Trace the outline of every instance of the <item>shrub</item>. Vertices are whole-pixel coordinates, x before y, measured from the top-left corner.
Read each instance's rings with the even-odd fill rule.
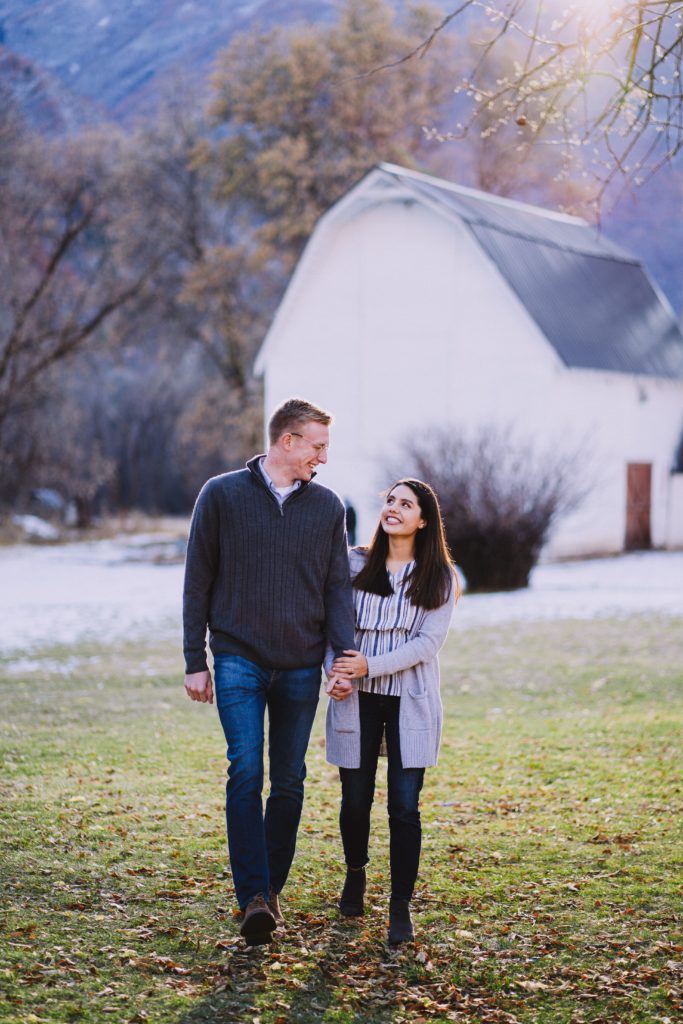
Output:
[[[413,475],[430,483],[438,494],[449,545],[456,562],[465,575],[469,592],[510,590],[526,587],[532,570],[558,519],[577,508],[589,492],[583,445],[572,452],[540,448],[538,444],[514,438],[511,432],[491,427],[468,434],[455,428],[434,428],[408,438],[403,447],[399,475]]]

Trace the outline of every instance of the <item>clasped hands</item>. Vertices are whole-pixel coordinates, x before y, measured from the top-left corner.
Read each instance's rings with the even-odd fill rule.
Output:
[[[342,656],[335,660],[325,687],[327,693],[333,700],[344,700],[350,696],[353,689],[351,680],[365,677],[368,672],[368,665],[366,657],[360,652],[353,650],[345,650]],[[212,704],[214,699],[211,673],[207,670],[185,675],[185,690],[189,697],[194,701]]]
[[[356,650],[345,650],[342,656],[336,658],[332,666],[330,675],[325,687],[327,694],[334,700],[346,700],[353,691],[352,680],[362,678],[368,674],[368,665],[366,656]]]

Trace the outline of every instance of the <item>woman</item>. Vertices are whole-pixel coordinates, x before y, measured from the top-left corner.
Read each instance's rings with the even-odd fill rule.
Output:
[[[339,905],[344,916],[362,916],[371,813],[379,752],[384,735],[388,760],[388,801],[391,879],[389,943],[397,945],[414,937],[409,905],[418,872],[421,843],[419,797],[426,767],[436,764],[441,733],[442,709],[439,691],[438,651],[444,643],[459,590],[447,545],[436,495],[428,485],[416,479],[401,479],[388,491],[374,538],[369,547],[350,550],[351,574],[353,578],[357,650],[347,651],[330,666],[328,691],[332,697],[327,713],[327,759],[340,768],[342,791],[340,826],[347,868],[346,879]],[[347,697],[348,681],[355,681]]]

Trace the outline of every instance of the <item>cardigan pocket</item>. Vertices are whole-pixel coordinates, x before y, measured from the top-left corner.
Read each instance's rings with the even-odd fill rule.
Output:
[[[428,699],[428,690],[424,683],[424,679],[419,665],[416,669],[405,693],[404,723],[407,730],[411,735],[430,733],[433,729],[433,712],[431,703]]]
[[[423,700],[427,697],[427,692],[419,665],[417,665],[414,670],[413,677],[407,687],[407,693],[411,700]]]
[[[351,694],[346,700],[335,702],[332,706],[332,723],[334,731],[342,733],[353,733],[359,731],[359,721],[357,703]]]
[[[433,717],[429,702],[419,699],[415,700],[411,699],[408,706],[403,726],[406,732],[411,735],[427,735],[433,732],[434,726]]]
[[[419,663],[415,665],[407,683],[406,692],[412,701],[422,701],[427,697],[428,693],[432,691],[434,687],[425,684],[425,674],[423,670],[423,663]],[[438,687],[438,662],[437,664],[437,689]],[[427,673],[427,679],[429,682],[429,673]],[[432,662],[426,664],[432,665]]]

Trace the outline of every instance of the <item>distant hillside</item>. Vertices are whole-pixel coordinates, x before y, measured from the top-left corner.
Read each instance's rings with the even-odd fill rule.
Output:
[[[319,22],[333,16],[334,0],[210,0],[81,0],[0,0],[0,41],[62,80],[70,91],[99,104],[112,115],[121,117],[149,107],[155,91],[168,75],[178,71],[195,76],[207,73],[217,52],[227,45],[232,35],[255,25],[269,26],[306,20]]]
[[[0,84],[9,92],[26,122],[30,127],[42,133],[60,135],[97,122],[102,119],[102,112],[89,100],[71,93],[56,76],[51,75],[28,59],[13,52],[5,46],[0,45]]]
[[[180,71],[186,80],[204,80],[218,51],[225,47],[236,32],[306,21],[318,23],[333,19],[337,4],[332,0],[111,0],[0,0],[0,59],[0,83],[8,86],[28,121],[41,131],[66,132],[105,117],[125,120],[138,114],[152,114],[165,83]],[[678,313],[683,307],[683,160],[676,168],[661,175],[649,186],[604,215],[604,230],[645,262]],[[392,0],[399,9],[404,0]]]

